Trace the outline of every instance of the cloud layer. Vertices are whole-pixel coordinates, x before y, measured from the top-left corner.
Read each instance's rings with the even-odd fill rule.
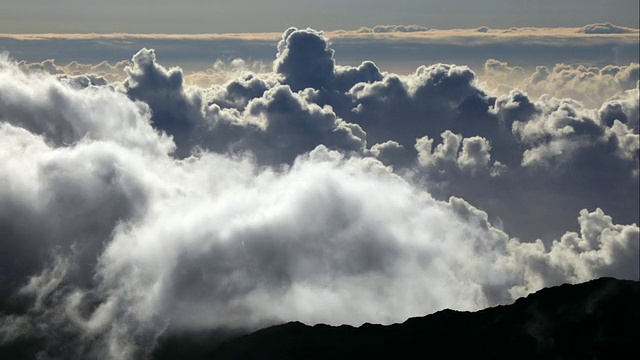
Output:
[[[32,340],[43,358],[145,358],[163,333],[238,328],[250,329],[290,320],[333,324],[390,323],[445,308],[472,310],[507,302],[546,286],[609,276],[638,280],[638,112],[637,64],[596,69],[561,65],[529,75],[500,61],[487,62],[484,82],[467,66],[439,64],[421,66],[409,75],[386,73],[368,60],[356,66],[338,65],[332,44],[321,31],[290,28],[281,37],[272,71],[257,72],[238,63],[232,79],[205,88],[188,84],[182,69],[160,65],[161,54],[151,49],[140,49],[128,63],[85,68],[88,73],[53,75],[57,68],[52,61],[35,66],[0,59],[0,228],[4,234],[0,249],[0,345]],[[569,98],[568,77],[599,90],[600,99],[593,104]],[[491,89],[515,72],[521,74],[525,92],[513,83],[502,91]],[[99,72],[121,67],[126,76],[118,82]]]
[[[603,24],[593,24],[585,27],[565,28],[540,28],[530,27],[454,29],[445,30],[429,29],[414,25],[382,25],[354,30],[337,30],[324,33],[332,40],[332,48],[338,52],[340,64],[355,66],[366,60],[374,61],[380,69],[406,75],[421,65],[437,63],[464,64],[480,73],[486,60],[492,58],[507,62],[513,66],[521,66],[532,72],[538,66],[552,67],[558,63],[578,63],[601,67],[608,65],[627,65],[631,62],[638,62],[638,29],[626,28],[610,25],[625,30],[620,33],[595,34],[585,33],[585,28],[600,28]],[[0,51],[7,51],[18,59],[37,64],[51,58],[63,65],[75,61],[82,64],[98,64],[107,60],[111,65],[130,59],[133,54],[142,48],[154,48],[162,57],[163,65],[180,65],[187,73],[208,68],[217,60],[230,61],[239,57],[250,63],[257,61],[268,64],[273,61],[277,43],[281,37],[280,33],[183,34],[137,34],[116,33],[112,34],[0,34]]]

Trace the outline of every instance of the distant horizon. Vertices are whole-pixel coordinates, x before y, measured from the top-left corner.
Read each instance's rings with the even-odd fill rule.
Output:
[[[516,27],[501,29],[484,27],[452,30],[428,29],[415,25],[380,25],[352,30],[321,31],[338,51],[336,62],[342,65],[357,65],[366,60],[374,61],[382,70],[406,74],[412,73],[420,65],[442,62],[468,65],[477,71],[481,70],[488,59],[499,59],[512,65],[532,69],[539,65],[552,66],[560,62],[578,63],[595,66],[602,66],[610,64],[625,65],[638,61],[638,30],[607,23],[596,23],[575,27],[551,28]],[[219,60],[226,62],[237,59],[270,64],[274,60],[277,42],[281,40],[285,29],[279,32],[258,33],[198,34],[141,34],[123,33],[101,34],[0,34],[0,51],[4,51],[17,60],[35,63],[53,59],[57,65],[69,64],[74,61],[84,64],[97,64],[104,61],[114,64],[120,61],[129,60],[141,48],[154,48],[164,63],[170,66],[179,66],[188,71],[203,71]],[[469,52],[470,45],[474,51]]]
[[[233,2],[225,2],[202,0],[186,0],[179,3],[172,0],[140,0],[133,2],[125,0],[114,0],[107,2],[68,0],[61,0],[54,2],[39,0],[10,1],[3,1],[3,10],[0,14],[0,33],[84,33],[89,32],[112,33],[165,33],[212,33],[273,32],[289,26],[333,29],[357,28],[374,24],[418,24],[432,28],[448,29],[486,26],[496,28],[507,28],[515,26],[551,27],[566,26],[580,26],[586,23],[609,22],[628,27],[640,27],[637,15],[640,9],[637,0],[612,0],[605,2],[594,0],[541,0],[534,2],[522,0],[487,0],[482,2],[467,0],[397,0],[392,2],[381,0],[352,0],[345,2],[330,0],[320,3],[304,0],[278,0],[267,2],[255,0],[237,0]]]

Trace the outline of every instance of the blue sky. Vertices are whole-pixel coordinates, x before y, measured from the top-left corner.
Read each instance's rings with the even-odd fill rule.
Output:
[[[504,28],[515,26],[537,26],[541,27],[582,26],[590,23],[607,21],[625,26],[638,27],[638,0],[541,0],[537,1],[515,0],[491,0],[481,1],[459,0],[358,0],[342,1],[274,0],[270,1],[248,0],[224,1],[196,0],[138,0],[134,1],[120,0],[105,1],[91,0],[3,0],[0,13],[0,33],[41,33],[45,32],[72,33],[100,32],[169,33],[209,33],[281,31],[290,26],[311,27],[327,30],[348,29],[381,24],[417,24],[433,28],[471,28],[481,26]]]

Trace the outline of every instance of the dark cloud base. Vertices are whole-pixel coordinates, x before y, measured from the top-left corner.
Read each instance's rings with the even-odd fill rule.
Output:
[[[320,31],[289,28],[271,52],[276,54],[272,72],[240,71],[224,83],[204,88],[187,85],[182,68],[162,66],[162,52],[143,48],[127,63],[86,67],[95,72],[122,68],[127,78],[114,82],[96,73],[57,73],[53,62],[32,65],[0,60],[0,247],[0,342],[5,348],[36,340],[40,358],[148,358],[160,337],[181,332],[242,331],[294,320],[334,324],[391,323],[445,308],[473,310],[506,303],[547,286],[581,282],[604,276],[638,280],[638,190],[639,124],[637,63],[590,68],[570,67],[539,67],[528,77],[522,69],[494,60],[484,64],[488,82],[481,82],[469,67],[439,63],[420,66],[408,76],[385,72],[370,60],[353,67],[336,63],[337,50]],[[595,88],[603,99],[594,105],[561,95],[568,83]],[[517,72],[526,88],[545,93],[535,97],[515,87],[493,92],[488,84]]]

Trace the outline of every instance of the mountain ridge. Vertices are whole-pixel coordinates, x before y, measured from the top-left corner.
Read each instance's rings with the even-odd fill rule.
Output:
[[[208,359],[271,359],[408,358],[431,353],[452,356],[489,355],[495,358],[599,358],[615,356],[619,358],[640,356],[640,331],[638,325],[640,318],[640,281],[601,278],[576,285],[567,284],[546,288],[522,298],[509,305],[501,305],[473,312],[446,309],[426,316],[409,318],[405,322],[388,325],[364,324],[358,327],[346,325],[334,326],[319,324],[311,326],[296,321],[270,327],[224,341],[210,349],[196,349],[174,342],[173,347],[161,343],[154,355],[157,360],[173,358]]]

